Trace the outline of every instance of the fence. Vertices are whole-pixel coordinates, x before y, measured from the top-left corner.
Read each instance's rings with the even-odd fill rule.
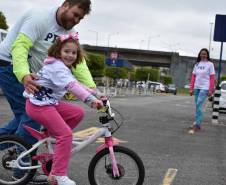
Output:
[[[110,97],[121,96],[136,96],[134,95],[141,96],[151,96],[155,93],[153,88],[149,88],[137,87],[139,88],[133,87],[111,87],[99,86],[98,89],[105,94]]]

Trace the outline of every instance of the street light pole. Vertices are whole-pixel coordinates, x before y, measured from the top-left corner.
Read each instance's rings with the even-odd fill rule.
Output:
[[[223,42],[221,42],[220,56],[219,64],[218,71],[217,85],[219,86],[220,84],[221,70],[222,57],[223,49]]]
[[[94,30],[87,30],[96,34],[96,47],[98,44],[98,32]]]
[[[142,43],[146,40],[140,40],[139,50],[140,49],[142,48]]]
[[[214,23],[212,22],[210,22],[210,30],[209,43],[209,56],[211,52],[211,48],[212,34],[212,27]]]
[[[161,36],[160,35],[157,35],[153,36],[149,36],[148,39],[147,50],[150,50],[150,42],[152,38],[156,38]]]
[[[117,32],[115,33],[108,34],[108,48],[110,45],[110,40],[111,36],[120,34]]]

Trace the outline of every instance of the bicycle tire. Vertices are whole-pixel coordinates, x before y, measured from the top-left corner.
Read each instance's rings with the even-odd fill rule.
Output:
[[[0,180],[0,185],[24,185],[28,183],[34,176],[36,172],[37,169],[32,169],[30,170],[26,170],[26,172],[22,179],[16,180],[12,178],[11,177],[12,181],[10,181],[2,179],[3,171],[1,171]],[[0,145],[2,142],[3,146],[6,142],[11,142],[11,145],[7,145],[11,147],[17,144],[19,147],[23,147],[25,150],[25,151],[30,149],[32,146],[21,138],[15,135],[2,135],[4,136],[0,136]],[[39,164],[38,163],[36,160],[32,160],[32,156],[36,154],[36,150],[33,151],[25,158],[28,159],[28,156],[31,163],[32,166]],[[6,172],[6,170],[10,170],[13,172],[13,169],[6,169],[8,168],[3,166],[4,160],[2,157],[2,155],[0,155],[0,163]],[[4,149],[4,150],[8,150],[8,151],[7,155],[10,151],[9,149]],[[3,151],[2,149],[1,151],[0,149],[0,154],[4,152]],[[5,156],[4,154],[3,158]],[[10,160],[12,160],[11,158]]]
[[[138,178],[136,183],[134,184],[129,184],[132,185],[142,185],[144,181],[145,175],[145,169],[142,161],[138,155],[136,153],[129,149],[125,147],[121,146],[114,146],[114,153],[115,153],[118,166],[119,167],[123,169],[120,171],[124,170],[124,168],[117,159],[117,154],[122,154],[126,156],[131,158],[134,162],[135,163],[138,170]],[[104,182],[103,184],[96,182],[98,181],[95,176],[96,172],[96,167],[99,161],[104,157],[111,154],[109,154],[109,150],[107,147],[96,154],[92,159],[89,166],[88,175],[90,185],[106,185]],[[123,177],[118,179],[114,179],[114,177],[109,176],[108,172],[109,173],[108,169],[106,169],[106,165],[105,163],[105,168],[107,176],[110,178],[113,178],[114,182],[113,184],[116,184],[116,181],[119,180],[123,179]],[[107,165],[110,166],[111,166],[111,164]],[[107,184],[110,185],[110,183]],[[121,175],[121,172],[120,173]]]

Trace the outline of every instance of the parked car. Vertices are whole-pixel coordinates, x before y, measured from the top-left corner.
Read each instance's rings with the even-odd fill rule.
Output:
[[[139,88],[145,88],[146,86],[145,81],[137,81],[136,83],[136,87]]]
[[[226,81],[222,81],[220,85],[221,89],[221,94],[219,104],[219,108],[222,109],[226,110]]]
[[[175,84],[170,84],[166,86],[165,85],[165,89],[166,93],[171,93],[175,95],[177,94],[177,89]]]
[[[219,101],[219,110],[226,110],[226,81],[222,81],[220,84],[221,90],[221,95]],[[213,102],[212,103],[212,108],[214,105],[214,96],[213,94],[210,98],[209,96],[209,101]]]
[[[153,91],[158,92],[165,92],[165,86],[161,83],[159,82],[147,81],[146,84],[148,87],[148,89],[153,88]]]

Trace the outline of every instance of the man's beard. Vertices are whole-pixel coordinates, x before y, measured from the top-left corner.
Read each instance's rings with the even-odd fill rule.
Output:
[[[67,30],[69,30],[73,28],[73,27],[77,24],[72,21],[74,20],[70,21],[67,17],[67,16],[66,12],[64,12],[61,17],[61,21],[62,27],[66,29]]]

